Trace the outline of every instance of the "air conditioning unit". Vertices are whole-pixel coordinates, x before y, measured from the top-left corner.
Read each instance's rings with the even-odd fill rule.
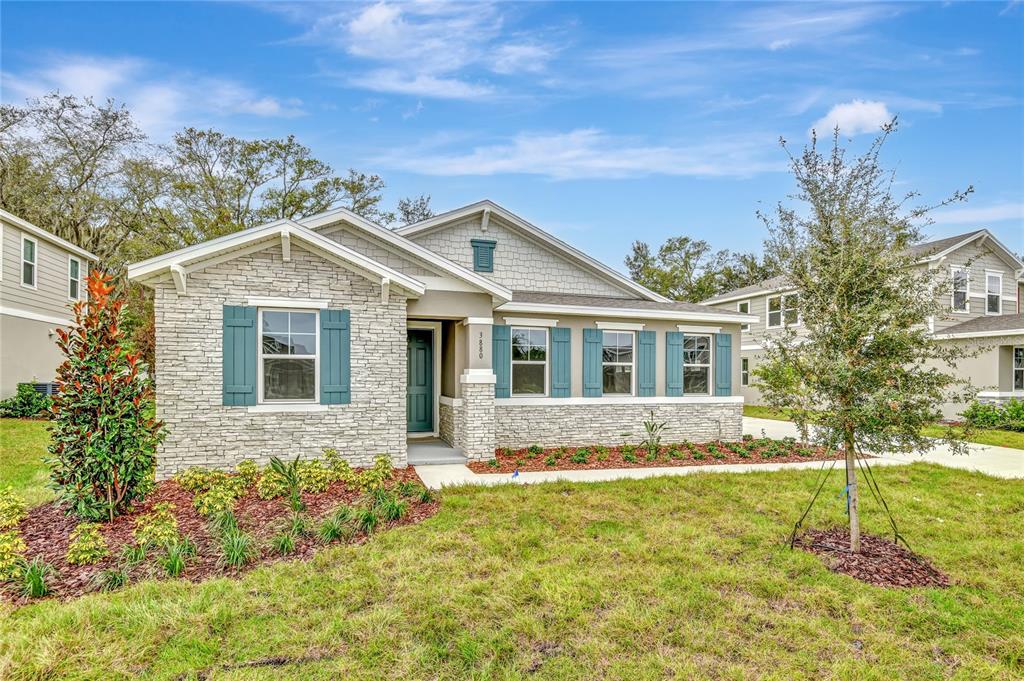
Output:
[[[49,383],[33,383],[31,384],[34,390],[41,395],[52,396],[58,392],[58,388],[56,383],[51,382]]]

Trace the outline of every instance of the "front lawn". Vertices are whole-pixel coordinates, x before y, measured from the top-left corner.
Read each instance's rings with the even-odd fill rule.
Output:
[[[47,422],[40,420],[0,418],[0,487],[12,486],[30,507],[49,500],[54,496],[47,486],[49,478],[48,470],[43,460],[47,455],[47,447],[49,440],[49,434],[46,429]]]
[[[18,608],[0,604],[0,678],[357,678],[694,678],[1010,679],[1024,674],[1024,484],[925,464],[878,469],[876,473],[911,545],[953,579],[952,588],[895,590],[874,587],[828,571],[818,557],[784,547],[784,539],[814,486],[815,471],[698,475],[592,484],[513,485],[445,490],[437,516],[372,537],[364,545],[327,548],[308,562],[290,561],[259,568],[238,579],[220,578],[198,584],[177,580],[148,581],[115,593],[90,595],[68,602],[49,600]],[[840,474],[834,473],[807,524],[820,527],[844,521]],[[883,534],[887,525],[869,497],[863,503],[862,522],[868,531]]]
[[[1024,450],[1024,433],[1012,431],[995,429],[988,430],[976,429],[968,441],[978,444],[998,446]],[[784,412],[760,405],[744,405],[743,414],[747,417],[789,421],[790,417]],[[945,427],[938,425],[929,425],[922,430],[922,435],[938,438],[944,435]]]

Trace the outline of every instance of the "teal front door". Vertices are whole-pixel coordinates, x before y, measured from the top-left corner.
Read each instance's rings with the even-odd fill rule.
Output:
[[[407,432],[429,432],[433,430],[433,371],[432,348],[432,332],[428,330],[410,329],[408,333],[407,352]]]

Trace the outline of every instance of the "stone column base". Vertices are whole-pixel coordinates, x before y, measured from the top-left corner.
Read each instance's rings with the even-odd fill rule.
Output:
[[[460,447],[469,460],[487,460],[494,457],[495,443],[495,402],[494,391],[495,375],[489,371],[467,370],[460,378],[462,397],[458,406],[453,407],[456,446]]]

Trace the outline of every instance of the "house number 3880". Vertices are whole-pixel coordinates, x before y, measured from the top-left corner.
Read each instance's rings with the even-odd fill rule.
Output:
[[[478,339],[478,359],[484,359],[484,334],[480,331]]]

